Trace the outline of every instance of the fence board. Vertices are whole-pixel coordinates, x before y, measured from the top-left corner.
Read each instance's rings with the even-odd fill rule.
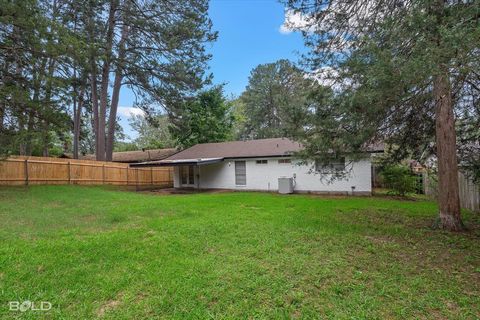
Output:
[[[480,212],[480,186],[474,184],[472,180],[467,177],[466,175],[461,172],[459,172],[458,180],[459,184],[459,192],[460,204],[462,208],[468,209],[475,212]],[[437,188],[435,180],[430,177],[425,172],[424,177],[424,191],[426,195],[436,199],[437,193]]]
[[[68,159],[41,157],[24,157],[16,156],[0,161],[0,185],[55,184],[80,184],[85,185],[102,184],[140,186],[154,186],[169,187],[173,186],[173,168],[169,167],[153,168],[130,168],[128,164],[85,160]]]
[[[11,162],[0,162],[0,180],[6,181],[7,184],[16,185],[20,185],[25,184],[26,177],[25,174],[24,162],[22,159],[21,161]]]
[[[459,173],[459,180],[460,192],[459,194],[462,207],[466,208],[473,211],[480,211],[480,190],[479,186],[474,184],[468,177],[461,173]]]

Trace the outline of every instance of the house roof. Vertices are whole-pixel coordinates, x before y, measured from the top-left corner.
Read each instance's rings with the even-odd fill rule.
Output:
[[[219,162],[230,158],[250,158],[288,156],[295,152],[302,150],[302,145],[287,138],[272,138],[266,139],[239,141],[232,141],[226,142],[198,144],[177,153],[169,157],[159,161],[151,161],[137,164],[134,166],[164,166],[187,165],[196,164],[198,165]]]
[[[172,155],[178,151],[177,149],[173,148],[168,148],[164,149],[139,150],[135,151],[114,152],[112,156],[112,162],[133,163],[149,161],[156,161],[164,159]],[[83,156],[80,156],[80,159],[87,160],[95,160],[95,155],[87,155]],[[69,158],[73,158],[73,154],[64,154],[64,157]]]
[[[277,157],[290,156],[294,153],[302,150],[303,148],[301,144],[287,138],[270,138],[266,139],[239,141],[232,141],[226,142],[198,144],[170,156],[162,160],[145,162],[136,164],[133,166],[169,166],[198,164],[196,165],[206,164],[223,161],[225,159]],[[367,152],[378,152],[383,151],[383,144],[373,144],[367,147]]]
[[[301,145],[298,143],[286,138],[269,138],[271,139],[266,139],[239,141],[235,141],[215,143],[210,143],[198,144],[175,154],[165,159],[166,160],[197,159],[200,158],[239,158],[262,157],[283,156],[291,154],[302,149]]]

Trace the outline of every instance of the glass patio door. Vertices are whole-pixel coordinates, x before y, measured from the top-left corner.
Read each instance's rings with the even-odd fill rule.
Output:
[[[181,181],[181,185],[192,186],[194,185],[194,166],[182,166],[180,167]]]

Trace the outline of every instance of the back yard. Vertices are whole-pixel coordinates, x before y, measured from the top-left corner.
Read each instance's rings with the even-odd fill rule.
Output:
[[[318,318],[384,319],[389,318],[440,318],[473,319],[480,317],[480,248],[479,215],[465,214],[467,225],[478,227],[475,231],[458,234],[431,231],[429,226],[436,215],[436,204],[425,201],[402,201],[385,198],[355,198],[300,196],[284,196],[256,193],[231,193],[160,196],[117,191],[96,187],[56,186],[39,186],[27,188],[0,188],[0,318],[100,318],[121,319],[144,318]],[[8,301],[49,301],[52,305],[51,311],[9,311]]]

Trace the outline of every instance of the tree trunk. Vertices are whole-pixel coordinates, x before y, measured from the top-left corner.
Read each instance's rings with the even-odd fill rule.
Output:
[[[105,137],[106,115],[106,107],[108,91],[104,93],[102,89],[101,90],[100,97],[100,101],[99,108],[97,112],[97,119],[96,121],[97,125],[96,143],[97,147],[96,152],[96,161],[105,161],[106,150],[105,145],[106,135]],[[105,80],[102,80],[102,88],[105,87],[104,86],[108,88],[108,80],[106,80],[107,84],[104,84]]]
[[[91,95],[92,106],[94,139],[95,147],[96,161],[102,158],[99,146],[100,137],[99,136],[99,105],[98,100],[97,67],[97,57],[98,55],[95,48],[96,39],[95,38],[95,27],[93,17],[94,17],[93,6],[92,8],[93,2],[88,2],[90,6],[88,12],[89,12],[88,25],[88,36],[90,45],[89,48],[89,72]]]
[[[114,81],[110,111],[108,125],[108,131],[106,151],[106,161],[112,161],[114,144],[117,111],[119,100],[119,95],[122,81],[123,77],[123,62],[125,58],[125,43],[127,39],[128,35],[128,26],[124,18],[124,23],[122,29],[121,38],[119,44],[119,52],[117,62],[117,67]]]
[[[99,160],[99,111],[98,100],[97,85],[96,68],[95,61],[93,57],[91,57],[91,68],[92,68],[90,80],[91,90],[91,95],[93,114],[93,129],[95,137],[95,149],[96,159]]]
[[[84,91],[85,87],[82,83],[82,87],[78,96],[78,102],[75,97],[74,108],[74,121],[73,144],[73,158],[78,160],[79,156],[79,143],[80,137],[81,119],[82,109],[84,101]]]
[[[25,156],[26,154],[26,145],[24,139],[24,137],[20,137],[23,139],[20,141],[19,148],[19,155]],[[18,119],[19,126],[19,130],[21,133],[24,129],[25,131],[25,125],[24,116],[25,115],[21,114]]]
[[[78,141],[77,143],[75,132],[76,134],[76,128],[78,124],[78,121],[76,116],[77,114],[77,97],[75,85],[73,87],[73,157],[74,159],[78,159]]]
[[[49,133],[49,122],[46,120],[45,119],[43,126],[43,157],[49,157],[50,138]]]
[[[0,134],[3,131],[4,127],[4,115],[5,117],[4,109],[4,105],[2,104],[0,104]]]
[[[436,144],[438,163],[438,194],[439,214],[438,227],[450,231],[460,231],[465,229],[461,219],[461,214],[459,196],[458,173],[458,169],[456,149],[456,140],[455,123],[450,81],[448,75],[447,67],[444,67],[441,73],[435,76],[433,90],[435,102],[436,138]]]
[[[46,84],[45,101],[45,106],[50,109],[52,104],[52,99],[53,79],[55,70],[56,62],[52,57],[48,63],[48,72]],[[44,121],[43,134],[43,156],[48,158],[49,154],[50,142],[50,137],[49,132],[50,120],[48,116],[46,116]]]
[[[108,93],[110,70],[115,24],[115,16],[118,5],[118,0],[111,0],[107,26],[107,30],[105,52],[105,59],[102,67],[101,82],[100,101],[98,123],[98,143],[97,160],[105,161],[106,157],[106,118],[108,99]]]
[[[6,109],[4,102],[0,103],[0,134],[3,132],[4,128],[5,111]],[[3,73],[6,74],[9,67],[7,62],[5,62],[3,66]],[[5,83],[6,82],[3,82],[3,86]]]
[[[34,135],[35,113],[36,113],[33,106],[39,106],[40,104],[39,100],[40,92],[40,75],[36,74],[33,78],[34,78],[33,95],[32,102],[34,103],[29,106],[27,115],[28,119],[27,124],[27,129],[25,143],[25,156],[31,156],[32,152],[32,143],[34,139]],[[40,70],[43,70],[44,65],[40,66]],[[41,73],[43,72],[38,72]]]
[[[23,134],[25,129],[25,120],[27,116],[25,103],[22,98],[18,99],[15,95],[12,99],[12,104],[14,105],[14,109],[18,110],[18,120],[19,132],[22,133],[21,139],[19,145],[19,155],[26,155],[26,147],[25,138]],[[19,55],[16,55],[15,58],[16,67],[15,68],[15,79],[21,79],[23,68],[22,68]],[[20,31],[16,29],[18,28],[14,28],[13,36],[16,42],[17,34]]]
[[[34,127],[35,113],[32,107],[29,108],[28,117],[27,128],[25,146],[25,155],[27,156],[31,156],[32,154],[32,141],[34,137]]]
[[[79,159],[79,150],[81,122],[81,118],[82,112],[85,96],[85,92],[87,84],[87,79],[85,70],[82,70],[79,77],[80,85],[80,90],[78,93],[77,90],[76,81],[73,86],[73,92],[74,96],[73,103],[73,159]],[[74,70],[74,76],[76,80],[76,70]]]

